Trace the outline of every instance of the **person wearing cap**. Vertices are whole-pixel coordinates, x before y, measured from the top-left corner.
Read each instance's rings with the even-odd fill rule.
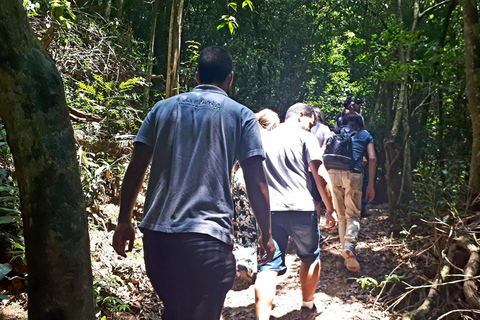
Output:
[[[338,225],[339,235],[342,247],[342,255],[346,262],[347,269],[354,272],[360,272],[360,265],[357,259],[355,249],[360,228],[360,222],[362,203],[362,187],[364,176],[364,169],[363,158],[367,155],[368,161],[369,177],[365,195],[369,203],[375,197],[374,184],[374,179],[376,164],[376,159],[373,138],[369,132],[364,129],[364,122],[362,117],[355,111],[344,112],[339,130],[343,134],[347,134],[351,136],[354,164],[353,169],[327,169],[329,174],[332,187],[334,203],[338,218]]]
[[[363,100],[353,97],[349,97],[344,100],[344,109],[341,114],[337,117],[336,124],[334,131],[335,133],[339,133],[339,129],[342,125],[343,118],[345,114],[353,112],[359,114],[361,113],[361,105],[363,102]],[[362,116],[362,120],[363,122],[363,118]]]
[[[339,133],[339,128],[342,126],[343,118],[347,113],[353,112],[360,115],[361,111],[361,105],[364,100],[353,97],[347,97],[344,102],[344,109],[342,113],[338,116],[335,129],[334,128],[335,133]],[[364,176],[362,190],[362,202],[361,217],[367,217],[366,206],[369,202],[366,196],[366,191],[369,181],[369,175],[370,177],[369,170],[368,161],[367,157],[363,157],[364,172]],[[362,118],[363,127],[365,126],[363,116]]]

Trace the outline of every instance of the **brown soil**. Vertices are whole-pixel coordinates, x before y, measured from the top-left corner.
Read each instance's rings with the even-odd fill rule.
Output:
[[[368,209],[370,216],[361,219],[361,229],[357,251],[358,259],[362,269],[358,274],[347,270],[341,257],[339,240],[336,232],[330,235],[330,239],[322,245],[322,271],[315,299],[324,305],[325,309],[322,319],[400,319],[399,315],[388,308],[392,301],[383,301],[381,297],[392,296],[393,286],[387,286],[382,292],[380,287],[370,286],[363,287],[356,279],[368,277],[374,279],[379,283],[392,273],[405,274],[409,266],[405,264],[393,272],[401,263],[408,249],[404,241],[392,238],[389,231],[387,217],[380,207]],[[154,293],[145,273],[142,254],[141,239],[137,239],[134,250],[125,260],[115,254],[110,244],[113,232],[111,226],[118,207],[109,205],[102,208],[104,219],[103,228],[90,231],[92,259],[93,279],[110,279],[111,285],[109,291],[112,296],[117,296],[130,306],[130,311],[107,314],[107,319],[160,319],[161,304]],[[300,262],[293,249],[287,256],[287,273],[277,278],[277,292],[272,313],[272,319],[298,319],[301,297],[298,273]],[[228,292],[223,313],[224,320],[255,320],[254,305],[254,285],[244,290]],[[0,305],[0,319],[10,320],[17,319],[27,319],[25,294],[16,294],[10,301]],[[137,237],[141,237],[141,233],[137,233]],[[7,291],[2,292],[8,295]]]

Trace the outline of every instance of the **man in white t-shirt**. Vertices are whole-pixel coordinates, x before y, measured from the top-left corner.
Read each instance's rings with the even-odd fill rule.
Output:
[[[324,198],[327,209],[326,218],[328,223],[335,221],[332,215],[334,210],[332,200],[325,190],[326,182],[318,173],[322,160],[322,156],[320,147],[315,136],[309,131],[315,122],[315,114],[311,106],[303,103],[297,103],[287,110],[285,123],[281,124],[274,130],[263,134],[262,139],[266,157],[264,164],[269,189],[272,218],[272,235],[276,248],[274,259],[268,263],[261,263],[255,289],[256,297],[256,311],[257,319],[262,320],[269,319],[276,288],[275,280],[277,276],[286,273],[285,256],[289,235],[297,245],[297,254],[301,260],[300,273],[300,279],[302,294],[302,303],[300,319],[315,319],[324,310],[320,306],[316,306],[313,301],[320,274],[320,256],[318,218],[314,210],[314,203],[308,187],[308,177],[310,169],[319,190]]]

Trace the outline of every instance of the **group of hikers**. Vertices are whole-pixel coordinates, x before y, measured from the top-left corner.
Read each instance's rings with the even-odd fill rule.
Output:
[[[259,265],[255,283],[255,310],[257,319],[269,319],[276,290],[275,278],[287,271],[285,260],[289,236],[295,242],[297,254],[301,261],[299,273],[302,296],[300,319],[316,319],[324,308],[313,300],[321,271],[319,220],[322,206],[325,206],[325,222],[331,233],[337,226],[347,269],[354,271],[361,270],[355,252],[362,206],[362,187],[368,202],[376,195],[373,187],[376,162],[372,136],[365,130],[360,110],[361,100],[350,98],[345,101],[345,109],[338,118],[334,134],[330,132],[319,109],[304,103],[297,103],[288,108],[283,124],[275,112],[266,108],[257,114],[229,97],[233,81],[233,63],[230,54],[222,47],[213,46],[203,49],[198,59],[197,86],[191,91],[158,102],[146,117],[135,140],[133,153],[123,181],[118,222],[113,238],[113,248],[121,256],[132,250],[135,236],[132,220],[133,211],[147,168],[151,165],[144,210],[144,217],[139,227],[142,232],[146,273],[164,306],[162,319],[220,320],[225,297],[235,281],[240,251],[250,252],[250,262]],[[350,150],[350,157],[335,151],[345,146]],[[364,168],[367,163],[368,180],[363,186]],[[234,204],[232,192],[241,195]],[[237,228],[235,240],[233,219]]]

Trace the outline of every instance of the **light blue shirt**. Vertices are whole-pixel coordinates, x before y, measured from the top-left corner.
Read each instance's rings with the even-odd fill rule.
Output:
[[[215,86],[207,85],[199,85],[191,92],[182,94],[157,103],[148,115],[141,127],[135,142],[145,143],[154,149],[145,205],[145,215],[140,227],[151,230],[169,233],[197,233],[208,234],[228,244],[233,243],[233,229],[232,225],[233,203],[230,191],[231,170],[236,160],[242,161],[253,156],[264,156],[258,124],[255,115],[251,110],[229,98],[223,90]]]

